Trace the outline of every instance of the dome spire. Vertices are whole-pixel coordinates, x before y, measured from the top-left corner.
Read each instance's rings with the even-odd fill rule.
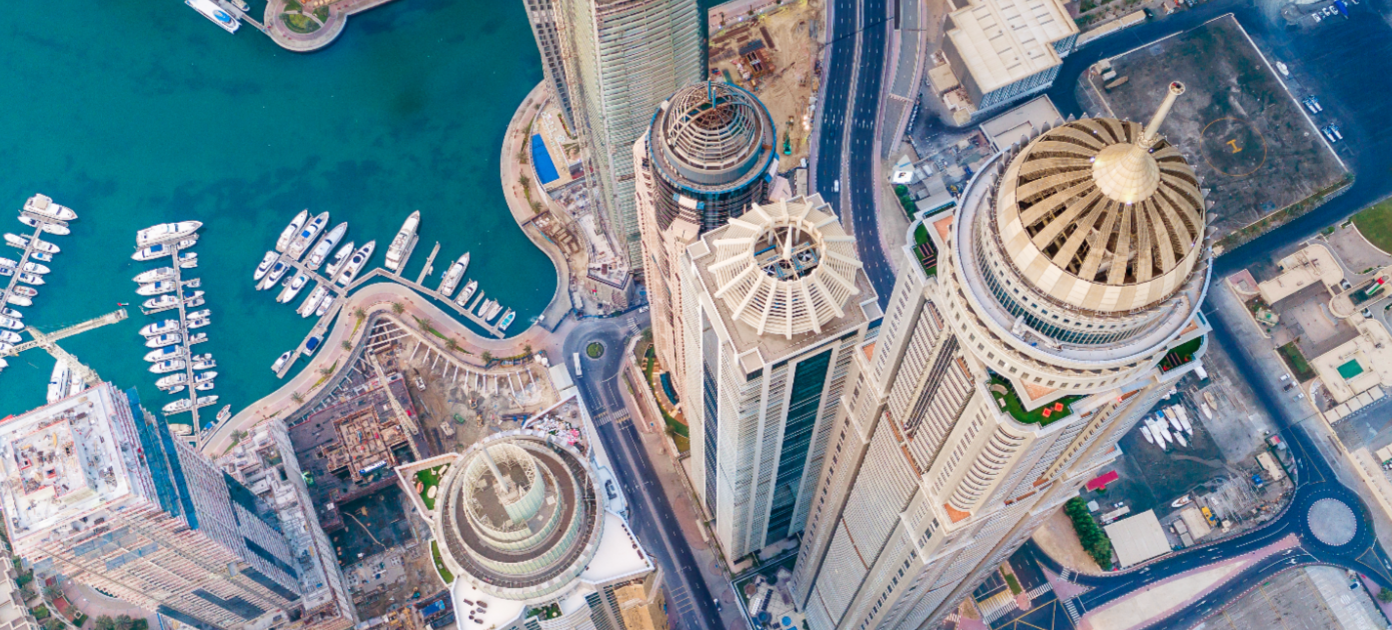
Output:
[[[1133,204],[1148,198],[1157,189],[1160,179],[1159,166],[1151,151],[1160,140],[1159,128],[1171,109],[1178,96],[1185,92],[1183,83],[1176,81],[1170,84],[1165,98],[1147,126],[1134,142],[1126,142],[1108,146],[1096,155],[1093,162],[1093,176],[1099,188],[1107,197],[1124,204]]]

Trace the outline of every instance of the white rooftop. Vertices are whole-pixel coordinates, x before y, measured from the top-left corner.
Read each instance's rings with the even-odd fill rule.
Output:
[[[606,512],[603,533],[600,543],[593,559],[580,576],[581,580],[597,584],[605,584],[650,572],[655,568],[650,558],[643,552],[639,543],[623,518],[612,512]]]
[[[80,516],[130,492],[130,482],[117,445],[133,437],[117,438],[112,417],[118,413],[130,414],[123,398],[117,397],[109,384],[102,384],[79,395],[0,422],[0,463],[3,467],[3,478],[0,482],[0,502],[12,540]]]
[[[1051,44],[1079,32],[1061,0],[969,0],[966,6],[950,13],[951,28],[947,35],[983,95],[1061,63],[1061,58]]]
[[[1172,551],[1164,531],[1152,509],[1105,526],[1105,531],[1112,542],[1121,567],[1128,567],[1168,553]]]

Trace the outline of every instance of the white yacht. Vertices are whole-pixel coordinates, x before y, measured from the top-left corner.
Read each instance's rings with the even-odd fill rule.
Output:
[[[292,352],[288,351],[281,355],[273,364],[272,368],[273,372],[279,373],[281,369],[290,359],[292,355]]]
[[[157,363],[149,368],[150,373],[163,374],[185,369],[186,365],[184,360],[176,358]]]
[[[179,331],[179,321],[176,319],[167,319],[161,322],[148,324],[138,332],[143,336],[148,338]]]
[[[163,361],[179,358],[183,358],[186,354],[185,350],[182,346],[176,345],[172,345],[157,349],[152,350],[143,357],[147,362],[156,363]]]
[[[211,0],[185,0],[185,4],[189,6],[229,33],[234,33],[240,26],[240,22],[217,4]]]
[[[13,268],[7,267],[0,267],[0,276],[13,277],[15,272]]]
[[[22,271],[39,275],[44,275],[50,273],[51,269],[44,265],[33,262],[25,262],[21,269]]]
[[[17,344],[22,343],[22,339],[18,334],[8,330],[0,330],[0,341],[2,341],[13,344]]]
[[[186,345],[193,345],[207,341],[207,333],[203,332],[198,332],[190,335]]]
[[[464,276],[470,261],[470,252],[465,252],[461,257],[454,262],[444,275],[439,286],[438,290],[446,299],[450,298]]]
[[[142,304],[142,308],[149,310],[161,309],[174,307],[178,305],[179,300],[176,296],[169,294],[166,294],[145,300]]]
[[[253,275],[254,282],[259,282],[266,274],[279,257],[277,253],[273,251],[268,251],[256,268]]]
[[[137,232],[137,247],[143,247],[158,241],[163,241],[177,237],[184,237],[192,234],[203,225],[198,221],[185,221],[183,222],[159,224]]]
[[[278,283],[291,266],[282,260],[278,260],[271,268],[257,287],[260,290],[268,289]]]
[[[36,297],[38,293],[36,289],[21,285],[16,285],[11,289],[12,295],[17,295],[29,298]]]
[[[308,282],[309,277],[305,272],[301,271],[296,274],[285,286],[281,293],[277,297],[276,301],[279,303],[285,303],[292,300]]]
[[[184,305],[187,308],[193,308],[201,306],[205,303],[205,299],[202,297],[203,291],[197,291],[191,296],[185,298]]]
[[[191,359],[193,362],[192,367],[196,370],[202,370],[211,369],[216,367],[216,362],[210,353],[206,353],[201,355],[194,355]]]
[[[195,378],[195,384],[200,384],[212,381],[218,374],[216,371],[208,371],[197,374]]]
[[[516,312],[509,309],[499,322],[497,325],[498,331],[504,331],[512,324],[516,317]]]
[[[187,325],[187,329],[192,330],[204,327],[210,324],[210,319],[206,318],[199,318],[197,319],[190,319]]]
[[[407,249],[413,244],[416,237],[416,233],[420,220],[420,211],[415,211],[408,217],[388,248],[386,256],[386,267],[391,271],[397,271],[400,267]]]
[[[38,220],[32,217],[20,215],[19,220],[20,222],[32,228],[40,229],[45,233],[61,236],[70,235],[70,229],[64,225]]]
[[[4,328],[16,331],[22,330],[25,326],[20,320],[5,316],[0,316],[0,328]]]
[[[306,263],[311,270],[317,270],[326,259],[345,234],[348,228],[347,222],[340,222],[322,238],[311,251]]]
[[[328,295],[328,289],[322,285],[318,285],[310,294],[308,298],[297,308],[297,313],[303,318],[309,317],[315,310],[319,304]]]
[[[474,295],[478,287],[478,280],[472,280],[468,282],[455,300],[456,304],[463,308],[467,308],[469,299]]]
[[[140,285],[136,291],[138,295],[145,296],[153,296],[171,292],[176,289],[176,283],[171,280],[145,284]]]
[[[10,344],[4,342],[0,342],[0,354],[7,353],[11,351],[14,346]],[[8,364],[6,362],[6,367]]]
[[[172,394],[176,394],[182,392],[186,389],[186,385],[178,385],[172,386],[164,390],[167,393]]]
[[[322,212],[304,226],[302,230],[295,236],[287,247],[286,254],[296,260],[300,259],[326,225],[329,219],[329,212]]]
[[[60,253],[60,248],[54,244],[38,239],[32,239],[27,236],[17,235],[7,232],[4,236],[6,243],[11,245],[20,249],[28,249],[31,245],[31,239],[33,249],[37,251],[52,254]]]
[[[19,320],[23,319],[23,314],[18,311],[13,309],[0,307],[0,316],[3,316]]]
[[[32,300],[28,297],[20,295],[16,293],[11,293],[6,299],[6,303],[18,306],[23,306],[25,307],[32,306]]]
[[[42,262],[52,262],[52,254],[45,253],[43,252],[35,251],[30,253],[30,260]]]
[[[276,251],[281,252],[285,252],[291,241],[304,225],[308,217],[308,211],[306,208],[296,215],[282,232],[277,241],[275,247]]]
[[[0,268],[7,268],[12,269],[17,268],[19,262],[6,258],[0,257]]]
[[[178,265],[180,269],[185,269],[196,268],[198,264],[196,252],[183,252],[178,257]]]
[[[180,373],[172,374],[159,378],[155,383],[158,388],[165,389],[178,385],[182,385],[186,383],[188,378],[186,373]]]
[[[192,319],[198,319],[209,318],[211,313],[210,309],[202,309],[202,310],[190,312],[186,314],[187,318]]]
[[[138,250],[132,255],[132,259],[138,261],[147,261],[169,256],[173,253],[175,249],[165,244],[156,244]],[[178,242],[177,249],[184,249],[193,246],[198,241],[196,234],[189,238]],[[185,268],[184,260],[181,256],[180,264],[181,268]]]
[[[208,381],[199,384],[194,387],[198,391],[209,391],[214,389],[215,385],[212,381]]]
[[[315,311],[315,316],[320,317],[324,316],[333,304],[335,301],[331,296],[323,300]]]
[[[149,348],[160,348],[176,344],[182,342],[182,336],[178,333],[166,333],[158,336],[148,338],[145,345]]]
[[[17,279],[18,281],[29,285],[37,286],[45,284],[45,282],[42,276],[25,272],[19,272]]]
[[[182,398],[163,406],[162,410],[165,415],[170,415],[187,411],[191,408],[192,404],[191,400],[187,398]],[[180,387],[178,391],[182,391],[182,387]]]
[[[197,407],[201,408],[215,404],[218,399],[218,395],[212,395],[208,396],[200,396],[197,400]]]
[[[345,287],[351,284],[359,271],[365,266],[375,247],[375,241],[371,241],[366,244],[357,250],[344,266],[342,271],[337,278],[336,282]]]
[[[51,404],[56,402],[66,397],[71,381],[71,370],[67,361],[59,359],[56,363],[49,381],[47,391],[47,401]]]
[[[71,221],[77,219],[77,215],[69,208],[53,203],[50,197],[41,194],[37,194],[27,200],[22,211],[64,221]]]
[[[144,284],[169,280],[173,280],[175,270],[171,267],[163,267],[146,271],[134,276],[133,281],[140,284]]]
[[[349,259],[354,250],[355,243],[350,241],[337,250],[332,261],[325,269],[325,278],[333,279],[346,263]]]

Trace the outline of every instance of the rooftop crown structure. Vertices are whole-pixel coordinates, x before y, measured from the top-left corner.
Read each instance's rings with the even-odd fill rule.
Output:
[[[1096,472],[1118,456],[1114,444],[1202,359],[1208,327],[1199,311],[1209,278],[1203,242],[1205,206],[1194,170],[1159,133],[1165,114],[1185,88],[1174,82],[1149,126],[1113,119],[1084,119],[1049,128],[991,158],[965,189],[955,211],[916,217],[907,230],[898,277],[878,339],[861,345],[850,368],[851,394],[843,398],[826,448],[839,454],[822,468],[792,581],[797,604],[805,609],[811,630],[912,629],[935,626]]]

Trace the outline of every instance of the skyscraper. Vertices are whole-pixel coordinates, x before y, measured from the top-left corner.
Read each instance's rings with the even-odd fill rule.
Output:
[[[688,248],[677,270],[685,297],[680,315],[684,320],[685,416],[692,431],[692,475],[702,506],[715,523],[715,535],[727,558],[736,559],[800,532],[815,498],[813,493],[854,350],[878,327],[881,317],[876,296],[856,256],[853,238],[846,234],[828,205],[817,195],[753,206],[742,216],[700,237]]]
[[[553,0],[561,45],[568,47],[565,80],[571,95],[575,127],[589,152],[594,177],[589,181],[592,198],[602,211],[607,233],[632,270],[640,266],[641,246],[634,196],[634,167],[630,152],[635,141],[644,134],[658,105],[676,90],[704,78],[696,0]]]
[[[556,0],[524,0],[529,21],[540,52],[545,81],[557,100],[566,124],[574,128],[574,122],[571,91],[566,81],[566,62],[569,52],[564,42],[557,18]]]
[[[809,515],[791,587],[813,630],[932,627],[1117,453],[1113,445],[1193,367],[1203,351],[1208,326],[1198,311],[1210,279],[1204,240],[1205,206],[1194,170],[1157,129],[1183,86],[1175,82],[1149,126],[1106,118],[1077,120],[1050,129],[990,159],[969,184],[956,211],[917,219],[909,228],[898,277],[879,337],[854,356],[853,384],[836,420],[815,506]]]
[[[684,305],[674,267],[697,236],[742,215],[750,204],[765,201],[777,165],[775,124],[765,107],[754,95],[734,85],[721,82],[705,82],[682,88],[659,106],[648,131],[632,147],[637,178],[636,197],[643,252],[641,266],[652,309],[654,344],[660,363],[672,373],[675,390],[684,398],[683,330],[680,315]]]
[[[174,440],[166,424],[141,409],[132,389],[125,395],[107,382],[78,395],[0,423],[0,505],[14,553],[32,563],[37,578],[75,579],[138,606],[200,628],[235,628],[265,616],[285,621],[301,599],[294,560],[270,510],[248,490],[181,441]]]

